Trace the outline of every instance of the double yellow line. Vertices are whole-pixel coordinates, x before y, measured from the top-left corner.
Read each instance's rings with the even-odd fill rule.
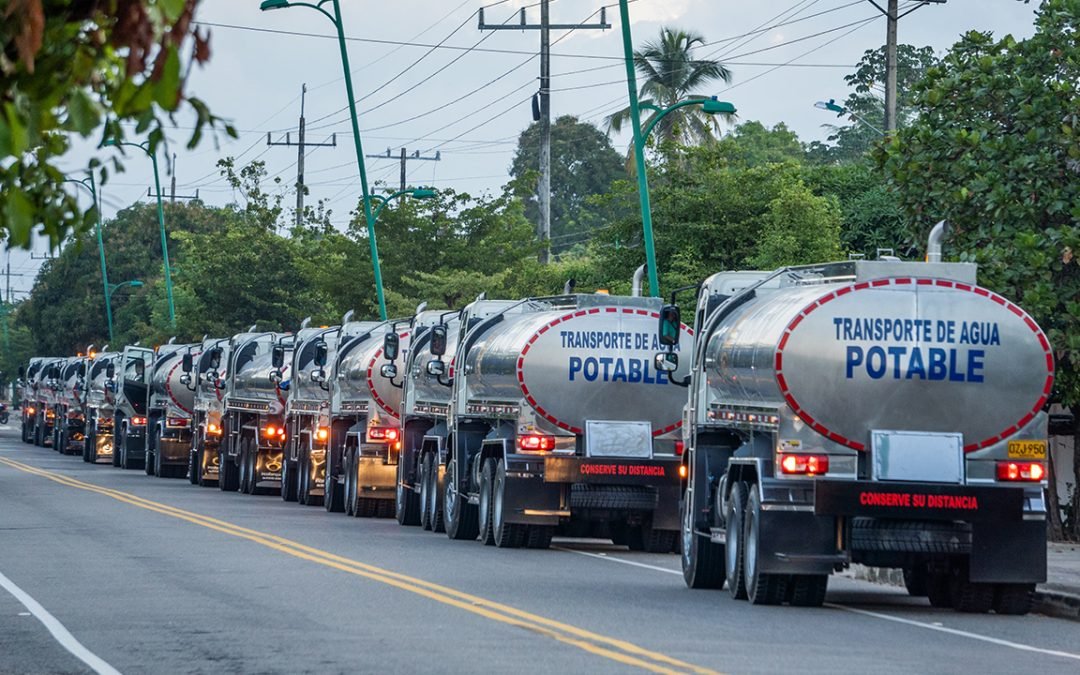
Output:
[[[235,525],[224,521],[145,499],[129,493],[107,488],[41,469],[7,458],[0,457],[0,462],[14,469],[45,478],[62,485],[100,494],[128,504],[246,540],[288,555],[404,590],[494,621],[524,629],[622,664],[658,673],[679,673],[712,674],[716,671],[691,664],[619,639],[609,637],[444,586],[346,558],[284,538]]]

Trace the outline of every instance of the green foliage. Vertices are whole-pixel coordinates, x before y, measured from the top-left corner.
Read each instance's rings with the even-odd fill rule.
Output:
[[[718,142],[723,146],[721,153],[733,166],[752,167],[770,164],[790,162],[803,162],[805,150],[797,135],[781,122],[770,129],[757,121],[747,121],[735,127],[732,132]]]
[[[944,243],[951,257],[980,262],[980,282],[1004,294],[1033,314],[1052,340],[1058,367],[1057,393],[1067,405],[1080,405],[1080,270],[1076,255],[1080,248],[1080,100],[1077,95],[1080,84],[1080,0],[1046,0],[1037,14],[1035,35],[1023,41],[976,32],[967,33],[914,91],[920,115],[876,156],[911,220],[911,234],[921,240],[934,221],[946,218],[954,229]]]
[[[782,185],[778,194],[769,204],[763,218],[763,232],[755,254],[751,259],[751,265],[761,269],[772,269],[809,262],[835,260],[840,258],[840,210],[835,197],[825,198],[816,196],[800,181]]]
[[[551,223],[552,251],[559,253],[586,238],[588,230],[597,224],[601,215],[589,208],[587,197],[606,192],[615,180],[624,174],[624,160],[613,147],[608,136],[591,124],[570,116],[562,116],[555,121],[551,129]],[[524,201],[526,218],[533,223],[539,223],[539,209],[536,193],[536,173],[539,162],[539,123],[533,123],[520,135],[517,149],[510,170],[518,196]]]
[[[125,123],[134,123],[138,137],[148,139],[151,153],[164,139],[162,116],[174,114],[185,99],[195,113],[195,127],[188,146],[195,147],[207,126],[214,128],[220,124],[200,99],[184,97],[182,62],[204,63],[209,57],[208,39],[197,32],[192,20],[198,0],[100,0],[92,3],[69,0],[9,0],[0,14],[0,200],[0,236],[13,246],[28,247],[35,226],[57,246],[70,230],[85,232],[93,225],[92,213],[82,214],[74,197],[62,190],[63,176],[56,163],[69,149],[72,135],[88,137],[101,128],[101,141],[125,141]],[[109,172],[95,159],[86,169],[98,171],[101,184]],[[223,125],[227,134],[236,135],[230,126]],[[120,170],[120,163],[114,158],[113,167]]]

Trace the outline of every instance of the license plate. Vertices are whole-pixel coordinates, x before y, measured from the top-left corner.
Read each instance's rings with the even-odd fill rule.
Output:
[[[1008,442],[1008,457],[1014,459],[1045,459],[1047,455],[1047,442],[1042,440],[1017,440]]]

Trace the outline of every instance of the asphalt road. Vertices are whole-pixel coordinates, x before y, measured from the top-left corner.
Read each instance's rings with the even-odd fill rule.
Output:
[[[74,643],[99,660],[97,672],[148,673],[208,673],[685,672],[770,673],[776,672],[953,673],[1080,672],[1080,624],[1039,616],[964,615],[932,608],[898,590],[834,575],[825,608],[753,607],[722,592],[691,591],[682,584],[677,556],[634,553],[597,541],[557,540],[553,551],[500,550],[400,526],[395,521],[357,519],[280,501],[279,497],[232,494],[82,461],[20,443],[17,430],[0,428],[0,673],[82,673],[95,671],[68,651]],[[31,598],[38,611],[30,612],[16,594]],[[38,617],[43,611],[52,617],[51,630]]]

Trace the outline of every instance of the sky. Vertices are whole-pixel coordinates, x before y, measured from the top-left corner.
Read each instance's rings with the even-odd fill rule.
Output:
[[[498,193],[507,180],[519,133],[532,122],[530,99],[539,87],[539,31],[479,31],[477,14],[482,7],[486,24],[518,24],[522,7],[530,24],[539,22],[539,0],[340,0],[365,155],[393,153],[395,159],[369,158],[365,160],[372,189],[398,186],[400,148],[440,161],[408,161],[408,185],[455,189],[473,194]],[[239,167],[253,160],[263,161],[286,207],[294,206],[298,148],[266,144],[296,138],[303,83],[307,143],[329,143],[336,133],[336,147],[308,147],[305,156],[306,203],[326,200],[335,227],[344,228],[361,194],[340,54],[332,22],[315,11],[300,7],[260,13],[258,0],[201,0],[196,18],[211,35],[211,60],[189,71],[186,93],[204,99],[215,114],[229,121],[240,132],[235,140],[219,134],[189,151],[190,124],[182,114],[159,157],[164,192],[171,190],[165,155],[175,153],[176,195],[197,195],[208,204],[223,205],[238,199],[214,167],[219,157],[234,156]],[[657,36],[662,25],[697,32],[707,41],[694,55],[721,60],[734,74],[732,82],[701,91],[736,104],[739,122],[757,120],[769,127],[783,122],[805,142],[824,140],[836,116],[813,106],[815,101],[848,96],[844,80],[866,50],[877,48],[885,41],[886,20],[869,0],[630,0],[628,8],[635,47]],[[602,126],[606,116],[628,104],[618,5],[612,0],[551,0],[551,22],[562,24],[599,23],[602,5],[613,28],[552,31],[552,116],[573,115]],[[932,47],[941,55],[968,29],[1030,37],[1036,4],[1012,0],[950,0],[942,5],[900,0],[901,11],[916,9],[898,23],[899,42]],[[102,190],[105,219],[138,201],[152,201],[152,168],[147,157],[128,154],[126,173],[114,176]],[[9,251],[14,299],[25,298],[48,247],[41,238],[31,252]],[[77,176],[92,156],[104,158],[116,150],[96,148],[99,137],[76,141],[61,167]],[[630,138],[613,136],[614,147],[625,150]]]

